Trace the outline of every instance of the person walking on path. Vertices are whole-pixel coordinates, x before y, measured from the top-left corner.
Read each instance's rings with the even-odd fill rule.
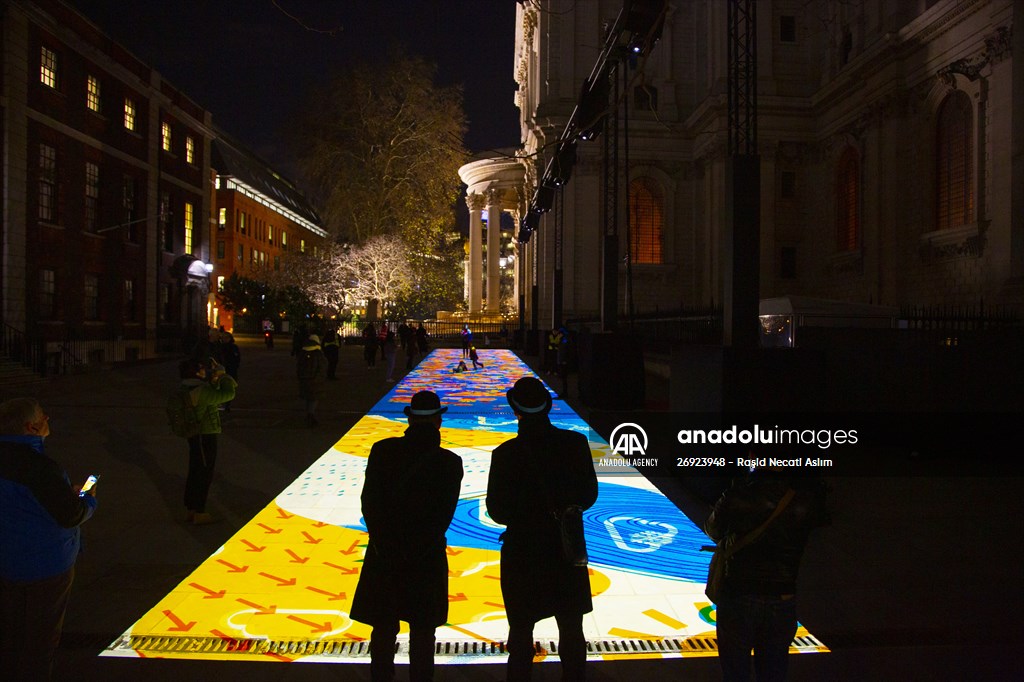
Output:
[[[548,416],[553,400],[543,383],[534,377],[521,377],[507,393],[507,399],[519,422],[517,436],[493,450],[485,505],[492,521],[507,527],[502,536],[500,584],[509,624],[507,682],[522,682],[530,680],[534,653],[533,629],[537,621],[554,616],[559,630],[558,654],[562,665],[562,681],[579,681],[585,677],[586,646],[582,623],[583,615],[593,610],[588,568],[564,556],[559,513],[573,505],[587,510],[597,500],[598,486],[587,438],[582,434],[553,427]]]
[[[371,681],[388,682],[394,679],[394,654],[401,620],[410,626],[410,681],[417,682],[431,681],[434,663],[435,628],[448,621],[448,569],[445,534],[456,511],[463,474],[462,460],[458,455],[441,447],[440,428],[445,410],[436,394],[430,391],[419,391],[404,409],[409,425],[403,436],[380,440],[372,446],[367,462],[361,504],[369,539],[350,614],[354,620],[373,626],[370,639]]]
[[[725,682],[748,682],[751,678],[751,651],[757,682],[780,682],[786,678],[790,645],[797,630],[796,587],[799,565],[811,530],[828,522],[825,502],[826,490],[821,478],[809,476],[792,477],[782,469],[758,468],[721,495],[705,525],[706,534],[717,542],[731,537],[729,544],[739,548],[727,560],[727,570],[717,598],[716,623],[719,659]]]
[[[429,348],[428,339],[428,334],[424,326],[422,320],[418,325],[415,331],[415,338],[419,351],[419,355],[423,356],[427,354]]]
[[[471,346],[469,352],[469,357],[475,370],[478,366],[482,369],[484,367],[483,363],[479,362],[479,357],[478,352],[475,346]]]
[[[326,379],[332,381],[337,380],[336,373],[340,352],[340,342],[338,332],[333,328],[328,328],[325,334],[322,345],[322,349],[327,362],[326,373]]]
[[[189,463],[185,486],[184,499],[186,510],[185,521],[198,525],[211,523],[215,520],[206,510],[207,498],[212,482],[218,451],[218,436],[221,431],[220,405],[232,401],[236,394],[237,382],[227,374],[225,368],[211,359],[204,362],[192,359],[183,361],[179,367],[180,384],[176,391],[187,409],[191,409],[198,424],[198,433],[187,437],[189,456]]]
[[[394,332],[389,331],[386,336],[382,345],[382,354],[384,358],[386,369],[385,381],[389,383],[394,381],[393,375],[396,362],[397,350]]]
[[[462,349],[462,357],[465,358],[469,357],[469,350],[472,344],[472,333],[467,324],[464,325],[460,333]]]
[[[308,426],[313,427],[319,423],[315,415],[318,403],[322,393],[326,365],[327,361],[321,348],[319,336],[311,333],[297,354],[296,371],[299,384],[299,394],[305,405],[306,421]]]
[[[59,464],[44,453],[44,440],[50,434],[49,419],[38,402],[31,398],[17,398],[0,403],[0,653],[5,679],[32,681],[51,679],[54,654],[59,644],[74,576],[74,568],[81,547],[80,526],[92,516],[97,507],[95,488],[80,494]]]
[[[367,324],[362,333],[364,350],[364,358],[367,364],[368,369],[374,367],[376,362],[376,351],[378,343],[375,329],[372,322]]]

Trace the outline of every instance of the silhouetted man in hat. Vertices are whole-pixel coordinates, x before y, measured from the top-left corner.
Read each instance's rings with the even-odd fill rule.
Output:
[[[493,452],[486,501],[491,520],[508,527],[501,537],[501,591],[509,624],[507,682],[522,682],[530,679],[534,652],[533,628],[537,621],[554,616],[559,628],[558,654],[562,665],[562,681],[584,680],[586,655],[582,616],[593,610],[588,568],[564,554],[559,516],[571,505],[587,510],[597,499],[598,485],[586,436],[553,426],[548,417],[553,401],[544,383],[533,377],[521,377],[507,393],[507,399],[519,421],[517,437],[498,446]]]
[[[410,681],[417,682],[432,680],[435,628],[446,622],[448,613],[446,533],[456,510],[463,473],[461,457],[440,446],[441,414],[446,411],[435,392],[419,391],[404,410],[410,424],[402,437],[388,438],[374,444],[369,455],[361,499],[363,515],[369,538],[362,571],[350,611],[352,619],[371,625],[371,680],[389,682],[394,678],[394,654],[400,620],[410,623]]]

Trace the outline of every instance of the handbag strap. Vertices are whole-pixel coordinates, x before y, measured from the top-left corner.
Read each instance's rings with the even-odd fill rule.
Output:
[[[734,542],[732,546],[726,549],[722,550],[721,559],[727,559],[744,547],[748,545],[767,529],[772,522],[782,513],[789,504],[796,494],[794,488],[788,488],[786,492],[777,505],[771,514],[762,524]]]

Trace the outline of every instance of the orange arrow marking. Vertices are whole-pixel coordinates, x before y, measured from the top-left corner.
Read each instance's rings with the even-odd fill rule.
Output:
[[[455,556],[462,553],[463,550],[456,550],[450,547],[446,547],[446,551],[449,556]]]
[[[308,532],[304,531],[301,534],[307,538],[304,544],[318,544],[322,542],[322,538],[316,539],[311,536]]]
[[[289,519],[294,518],[294,515],[289,513],[282,509],[278,507],[277,511],[279,518],[285,519]]]
[[[347,550],[339,550],[339,552],[346,555],[350,555],[356,552],[356,548],[360,545],[358,540],[352,543]]]
[[[306,589],[326,596],[330,597],[329,601],[342,600],[346,599],[346,592],[341,592],[335,593],[325,590],[307,585]]]
[[[216,599],[224,597],[226,593],[226,590],[215,591],[198,584],[199,583],[189,583],[190,586],[207,594],[203,599]]]
[[[448,594],[448,602],[460,601],[464,601],[469,599],[464,593],[458,593],[454,595]]]
[[[256,603],[239,598],[237,598],[236,601],[256,610],[256,615],[268,615],[276,613],[276,605],[271,605],[266,607]]]
[[[321,528],[331,525],[325,522],[321,522],[319,521],[312,524],[310,524],[314,527]]]
[[[279,583],[279,586],[293,586],[297,583],[296,578],[286,579],[269,574],[270,573],[260,572],[259,575],[270,579],[275,581]]]
[[[300,557],[293,551],[289,549],[285,549],[286,553],[290,555],[292,559],[291,563],[298,563],[302,564],[306,563],[309,559],[309,557]]]
[[[269,534],[278,534],[282,532],[282,529],[276,529],[262,523],[258,523],[257,525],[265,529],[265,532]]]
[[[499,580],[500,582],[500,576],[490,575],[484,575],[483,577],[487,579],[495,580]]]
[[[352,575],[358,573],[359,569],[357,568],[349,568],[328,562],[323,562],[324,565],[340,570],[344,574],[348,575]]]
[[[331,621],[327,621],[322,624],[319,624],[294,615],[289,615],[287,618],[299,623],[305,624],[311,627],[313,633],[320,633],[332,631]]]
[[[483,604],[489,606],[501,609],[505,608],[503,604],[499,603],[491,602],[483,602]]]
[[[262,552],[267,548],[264,546],[259,547],[247,540],[242,539],[241,542],[249,547],[247,551],[256,552]]]
[[[166,617],[174,623],[174,627],[167,628],[169,631],[186,632],[190,630],[196,624],[196,620],[186,624],[171,611],[169,610],[164,610],[163,613]]]
[[[240,567],[230,563],[221,559],[217,559],[218,562],[221,563],[229,568],[229,572],[236,573],[243,573],[248,570],[249,566],[242,566]]]

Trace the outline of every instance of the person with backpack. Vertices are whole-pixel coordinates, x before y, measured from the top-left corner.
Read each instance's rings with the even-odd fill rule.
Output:
[[[212,481],[217,455],[218,435],[221,431],[219,406],[234,399],[237,387],[235,379],[228,375],[224,367],[211,358],[204,361],[192,359],[183,361],[179,367],[181,382],[169,399],[168,410],[172,428],[177,434],[188,439],[189,464],[185,487],[184,502],[186,509],[185,521],[198,525],[211,523],[215,520],[206,510],[207,497]]]

